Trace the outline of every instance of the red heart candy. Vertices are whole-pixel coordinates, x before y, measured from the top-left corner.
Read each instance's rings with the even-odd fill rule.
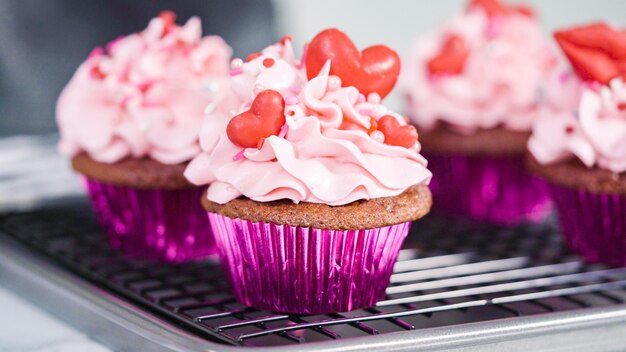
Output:
[[[447,37],[438,54],[429,61],[427,65],[428,69],[431,74],[460,74],[463,70],[464,65],[469,54],[469,50],[463,38],[457,35],[452,34]]]
[[[534,11],[530,6],[523,4],[511,7],[511,10],[517,13],[526,16],[530,18],[535,18],[536,16]]]
[[[472,9],[476,7],[482,8],[486,12],[489,17],[496,15],[505,15],[508,11],[508,7],[502,4],[500,0],[472,0],[469,4],[468,8]]]
[[[353,86],[366,96],[371,93],[378,93],[382,99],[392,90],[400,72],[400,59],[397,53],[386,46],[380,45],[371,46],[360,52],[346,34],[335,28],[331,28],[318,33],[308,45],[306,63],[307,74],[309,79],[317,76],[327,60],[332,60],[330,74],[341,77],[343,86]]]
[[[384,143],[390,145],[401,146],[406,148],[410,148],[417,142],[418,134],[415,128],[411,125],[401,125],[395,117],[388,115],[386,115],[378,120],[378,130],[384,134],[385,138]]]
[[[256,96],[249,110],[242,113],[232,118],[228,124],[227,129],[227,135],[232,143],[245,148],[255,148],[267,137],[278,134],[281,128],[285,123],[285,118],[284,113],[285,103],[281,94],[273,90],[264,90]]]
[[[561,31],[555,32],[554,37],[568,59],[577,75],[584,80],[597,81],[603,84],[608,84],[612,79],[623,75],[626,71],[626,33],[618,31],[603,23],[598,23]]]
[[[174,12],[169,10],[165,10],[167,11],[162,11],[158,16],[163,22],[163,32],[162,36],[164,36],[169,33],[174,26],[175,26],[175,22],[176,16]]]
[[[535,17],[534,11],[528,6],[523,4],[514,6],[504,4],[499,0],[472,0],[469,4],[468,8],[471,9],[477,7],[482,8],[486,12],[489,17],[498,16],[504,16],[512,13],[516,13],[521,14],[528,17]]]

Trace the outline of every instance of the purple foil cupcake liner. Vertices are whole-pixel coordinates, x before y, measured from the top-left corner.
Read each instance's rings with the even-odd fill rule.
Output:
[[[318,314],[347,311],[371,306],[384,297],[399,251],[410,227],[410,222],[376,229],[344,231],[336,230],[324,230],[233,219],[209,212],[210,222],[218,244],[222,264],[227,272],[236,298],[244,305],[276,312],[303,314]]]
[[[590,262],[599,262],[615,266],[626,266],[626,196],[618,194],[601,194],[591,193],[587,191],[563,187],[556,185],[550,184],[550,189],[555,203],[562,232],[570,249],[579,254],[586,260]]]
[[[84,177],[84,183],[94,211],[99,222],[106,230],[110,245],[132,258],[156,260],[170,262],[180,262],[202,258],[217,252],[214,239],[206,215],[206,211],[201,207],[200,201],[203,190],[199,188],[193,188],[176,190],[142,189],[108,184]]]
[[[472,220],[510,226],[526,222],[539,222],[544,220],[552,209],[550,196],[546,185],[542,180],[528,173],[524,166],[523,157],[479,157],[459,155],[432,155],[425,155],[429,163],[428,168],[433,172],[433,178],[430,186],[433,196],[433,212],[441,214],[468,218]]]

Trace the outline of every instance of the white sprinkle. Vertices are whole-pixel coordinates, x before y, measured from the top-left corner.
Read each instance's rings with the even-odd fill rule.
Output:
[[[373,131],[370,135],[370,137],[380,143],[384,143],[385,139],[385,138],[384,134],[380,131],[376,130],[377,131]]]
[[[203,85],[205,89],[212,93],[215,93],[219,91],[219,87],[220,85],[218,81],[214,80],[208,80]]]
[[[214,112],[216,108],[216,104],[214,103],[209,103],[206,107],[203,114],[208,115]]]
[[[231,61],[231,69],[238,68],[242,67],[244,63],[242,59],[238,58],[236,58]]]
[[[139,128],[142,133],[147,133],[151,126],[151,122],[148,120],[142,120],[140,123]]]
[[[612,100],[612,96],[611,91],[608,87],[604,86],[602,86],[600,90],[600,93],[604,106],[607,107],[611,106]]]
[[[610,87],[614,90],[618,91],[622,90],[623,86],[623,83],[622,78],[618,77],[610,81]]]

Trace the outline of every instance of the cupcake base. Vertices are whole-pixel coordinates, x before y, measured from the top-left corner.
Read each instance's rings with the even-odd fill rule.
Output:
[[[236,299],[245,305],[269,311],[299,314],[319,314],[348,311],[373,305],[384,296],[398,253],[410,227],[410,222],[367,230],[325,230],[236,219],[213,213],[208,213],[213,232],[216,236],[222,263],[228,274]]]
[[[615,266],[626,266],[626,196],[616,193],[592,193],[585,190],[581,190],[550,184],[550,188],[558,213],[561,229],[569,247],[583,257],[588,262],[599,262]]]
[[[448,215],[468,218],[472,220],[510,226],[525,222],[539,222],[544,220],[551,211],[551,203],[549,193],[544,182],[525,171],[523,156],[469,156],[458,154],[424,154],[429,162],[429,168],[434,175],[430,185],[433,195],[433,211],[443,215]]]
[[[121,251],[131,258],[156,260],[168,262],[181,262],[201,258],[216,253],[215,242],[209,226],[205,211],[200,204],[200,198],[204,189],[199,188],[167,189],[145,189],[109,184],[84,176],[83,180],[97,218],[106,231],[112,247]]]

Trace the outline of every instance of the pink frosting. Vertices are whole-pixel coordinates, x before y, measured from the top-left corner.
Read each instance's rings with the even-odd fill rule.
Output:
[[[413,46],[403,67],[400,79],[400,87],[406,93],[409,113],[416,124],[425,129],[433,128],[438,121],[444,121],[460,131],[469,133],[477,129],[489,129],[500,125],[513,130],[530,130],[540,110],[543,84],[557,62],[557,57],[545,37],[537,20],[517,13],[489,18],[481,8],[475,8],[453,18],[441,28],[419,39]],[[470,50],[461,74],[451,75],[430,75],[427,65],[430,60],[437,55],[446,38],[451,35],[461,36]]]
[[[220,93],[226,89],[231,49],[219,36],[202,37],[200,20],[193,16],[184,26],[168,25],[162,17],[153,19],[145,30],[116,40],[109,44],[106,51],[98,47],[79,68],[61,94],[57,106],[57,119],[61,135],[59,147],[62,153],[71,156],[86,151],[93,159],[103,162],[112,163],[127,157],[149,157],[165,164],[176,164],[190,160],[200,152],[198,135],[207,105],[219,98]]]
[[[184,175],[194,184],[209,184],[208,199],[223,204],[242,195],[254,200],[263,202],[290,198],[294,203],[307,202],[342,205],[358,200],[398,195],[413,185],[429,183],[432,174],[426,168],[427,162],[419,153],[419,142],[410,148],[384,144],[384,135],[379,131],[368,132],[372,118],[378,119],[385,115],[395,116],[401,125],[406,125],[406,120],[380,104],[380,99],[375,93],[364,98],[355,87],[342,87],[339,77],[329,75],[330,61],[317,76],[308,82],[303,66],[294,57],[290,42],[286,40],[285,45],[276,44],[265,49],[260,56],[244,64],[232,80],[233,93],[242,101],[241,107],[230,114],[216,111],[215,118],[207,119],[200,136],[204,152],[191,161]],[[231,116],[247,110],[257,93],[265,89],[274,89],[282,94],[286,103],[285,113],[286,123],[279,135],[266,138],[261,148],[242,148],[232,143],[225,134],[217,136],[207,132],[216,129],[225,130]],[[274,64],[267,68],[263,63],[269,58]]]
[[[554,110],[538,119],[534,125],[533,132],[528,144],[529,150],[540,163],[548,164],[575,157],[579,159],[588,167],[594,166],[618,173],[626,172],[626,88],[620,78],[612,80],[610,87],[604,86],[587,86],[583,91],[576,111],[572,110]]]

